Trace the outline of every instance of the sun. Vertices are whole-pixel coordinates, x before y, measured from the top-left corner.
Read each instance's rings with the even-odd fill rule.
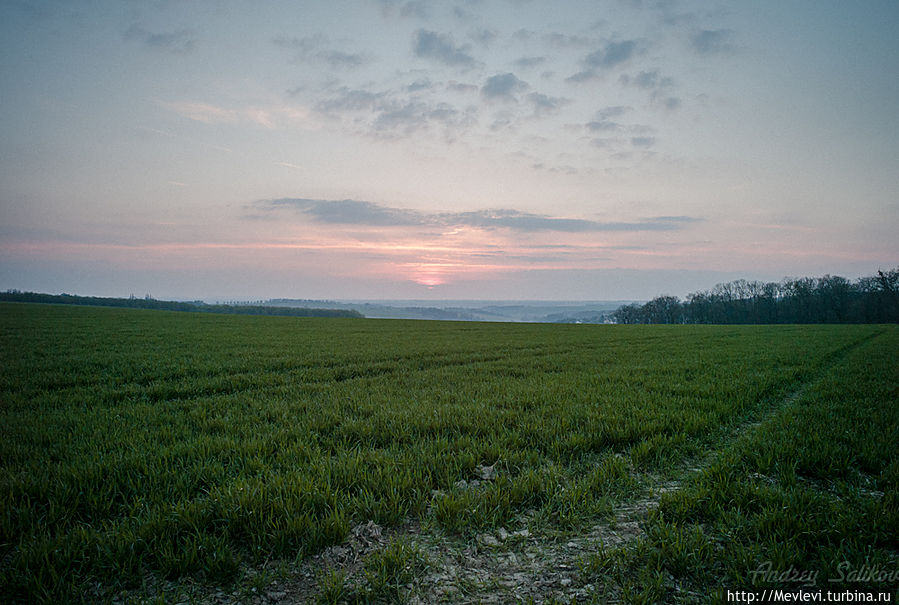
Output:
[[[415,263],[409,267],[411,281],[430,288],[446,284],[448,280],[448,273],[453,269],[450,263]]]
[[[414,282],[421,285],[427,286],[430,288],[442,285],[446,283],[445,279],[439,276],[433,275],[420,275],[413,278]]]

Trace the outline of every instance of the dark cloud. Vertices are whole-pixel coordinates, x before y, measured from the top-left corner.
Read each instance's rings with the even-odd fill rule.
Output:
[[[596,72],[589,70],[583,70],[566,78],[566,81],[574,83],[579,83],[586,82],[593,79],[597,77]]]
[[[468,38],[485,48],[495,41],[498,37],[498,33],[492,29],[479,29],[469,33]]]
[[[604,230],[610,225],[582,219],[557,218],[509,209],[498,209],[441,215],[452,224],[470,226],[489,229],[504,228],[525,232],[544,231],[577,232]]]
[[[662,105],[667,109],[672,111],[678,109],[682,104],[682,100],[678,97],[670,96],[666,97],[662,100]]]
[[[466,212],[444,213],[432,213],[396,208],[365,201],[349,200],[321,200],[301,198],[283,198],[272,200],[265,200],[252,205],[255,210],[272,211],[280,209],[290,209],[306,216],[317,222],[329,224],[382,227],[451,227],[465,226],[486,229],[508,229],[521,232],[556,231],[569,233],[611,231],[660,231],[681,229],[684,224],[701,220],[685,216],[658,217],[630,222],[604,222],[574,218],[561,218],[509,209],[492,209]]]
[[[619,117],[632,110],[631,108],[626,106],[608,106],[597,111],[595,115],[595,120],[603,120],[616,117]]]
[[[196,45],[196,40],[193,35],[189,30],[180,30],[172,32],[151,32],[136,24],[130,27],[124,34],[125,39],[139,42],[153,49],[166,51],[178,54],[184,54],[193,50]]]
[[[674,86],[674,79],[662,75],[658,69],[648,71],[642,71],[634,75],[622,74],[619,79],[622,85],[627,86],[632,86],[641,89],[650,93],[650,103],[655,106],[660,106],[665,109],[671,111],[678,109],[682,105],[682,100],[678,97],[670,95],[670,91]]]
[[[452,80],[447,83],[446,88],[449,91],[463,93],[473,93],[478,91],[478,87],[476,85],[463,83]]]
[[[431,125],[441,126],[451,131],[467,127],[474,122],[473,116],[467,112],[461,112],[448,103],[439,103],[434,105],[413,99],[390,107],[385,107],[381,110],[373,121],[372,126],[376,134],[383,135],[401,134],[408,135],[423,130],[427,130]]]
[[[428,80],[421,80],[401,89],[378,91],[340,87],[329,96],[314,105],[315,111],[333,118],[352,113],[352,122],[355,127],[364,127],[364,133],[379,138],[408,135],[428,129],[433,126],[442,127],[449,138],[457,132],[470,126],[476,122],[475,110],[471,108],[461,110],[446,102],[432,103],[411,92],[427,91],[435,86]]]
[[[324,36],[320,34],[314,36],[299,38],[291,38],[279,37],[274,39],[273,43],[277,46],[294,51],[294,59],[299,62],[316,63],[321,63],[332,69],[350,69],[362,66],[369,62],[370,58],[365,54],[348,52],[331,48],[328,39]]]
[[[488,100],[516,101],[516,93],[529,89],[529,85],[525,82],[516,77],[513,73],[507,73],[503,74],[499,74],[489,77],[481,88],[481,95]]]
[[[526,69],[533,68],[545,62],[547,58],[544,56],[531,56],[527,57],[522,57],[514,61],[514,63],[517,67]]]
[[[424,79],[419,79],[413,82],[406,87],[406,90],[410,92],[416,92],[422,90],[428,90],[433,88],[433,83],[427,78],[422,78]]]
[[[382,206],[371,202],[351,200],[320,200],[300,198],[282,198],[268,201],[261,204],[264,209],[289,208],[300,212],[310,217],[317,222],[335,224],[357,224],[375,226],[399,226],[422,225],[422,215],[418,212]]]
[[[582,60],[583,70],[570,76],[567,81],[576,83],[588,81],[601,76],[603,73],[626,64],[640,53],[640,44],[636,39],[608,42],[600,48],[586,55]]]
[[[654,145],[656,141],[654,135],[655,129],[648,125],[622,122],[621,117],[632,111],[632,107],[622,106],[609,106],[601,109],[596,112],[593,120],[584,124],[584,129],[591,135],[595,135],[590,140],[590,145],[613,152],[612,156],[621,159],[629,157],[629,152],[636,148],[648,149]]]
[[[454,42],[450,34],[440,34],[436,32],[420,29],[415,34],[413,42],[413,51],[416,56],[434,60],[450,66],[469,67],[475,65],[475,59],[469,54],[467,45],[457,46]]]
[[[732,42],[733,32],[725,29],[720,29],[716,30],[700,30],[693,34],[690,39],[690,46],[693,51],[700,55],[706,56],[710,55],[733,52],[735,48]]]
[[[673,78],[662,76],[658,69],[650,71],[642,71],[634,76],[623,74],[620,78],[621,83],[625,85],[632,85],[645,90],[655,90],[661,88],[669,87],[673,85]]]
[[[337,50],[332,50],[319,53],[319,58],[325,62],[332,68],[353,68],[358,67],[368,62],[368,58],[364,55],[359,53],[348,53]]]
[[[599,69],[609,69],[620,65],[630,60],[636,53],[638,49],[638,44],[636,40],[625,40],[618,42],[609,42],[603,47],[589,54],[584,58],[584,62],[588,68]]]
[[[608,106],[597,111],[593,120],[585,124],[585,128],[590,132],[594,133],[601,132],[607,133],[625,131],[628,127],[612,119],[618,118],[631,111],[631,107],[621,106]],[[595,139],[599,141],[605,139]]]
[[[620,131],[626,128],[621,124],[611,120],[603,119],[605,120],[593,120],[585,125],[588,131],[593,132],[611,132]]]
[[[387,99],[387,93],[383,92],[374,92],[362,89],[351,89],[346,87],[342,87],[337,90],[335,94],[328,98],[323,100],[316,104],[316,109],[323,113],[330,113],[351,111],[370,110],[376,107]]]
[[[559,109],[570,102],[569,98],[553,97],[537,92],[527,95],[527,100],[534,106],[534,114],[537,116],[551,115],[559,111]]]

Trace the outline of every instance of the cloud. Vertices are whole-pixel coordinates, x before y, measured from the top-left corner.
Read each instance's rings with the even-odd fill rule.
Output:
[[[320,200],[300,198],[283,198],[265,201],[261,207],[270,209],[289,208],[298,211],[321,223],[365,225],[374,226],[401,226],[422,225],[421,214],[414,211],[386,207],[371,202],[351,200]]]
[[[235,122],[240,116],[238,111],[206,103],[198,102],[170,102],[172,103],[161,103],[166,108],[192,120],[209,124]]]
[[[534,115],[540,117],[557,113],[562,107],[570,102],[570,100],[562,97],[553,97],[537,92],[527,95],[527,100],[534,106]]]
[[[607,131],[620,130],[626,128],[618,122],[612,120],[612,118],[618,118],[632,109],[630,107],[622,106],[608,106],[597,111],[593,120],[585,125],[588,131],[594,132],[599,131]]]
[[[609,223],[604,224],[583,219],[559,218],[518,211],[511,209],[496,209],[444,215],[446,219],[456,224],[489,229],[498,228],[506,228],[518,231],[528,232],[541,231],[578,232],[604,230],[613,224]]]
[[[179,30],[172,32],[165,32],[161,33],[151,32],[134,23],[124,34],[125,39],[139,42],[150,48],[169,52],[177,54],[185,54],[193,50],[196,45],[196,40],[189,30]]]
[[[656,132],[653,127],[643,124],[622,122],[619,118],[632,111],[632,107],[622,106],[608,106],[596,111],[593,120],[584,124],[583,128],[591,135],[595,135],[590,140],[590,145],[613,152],[611,157],[625,158],[630,157],[630,151],[634,148],[650,149],[656,142],[656,138],[652,135]]]
[[[640,136],[642,137],[631,137],[631,144],[635,147],[643,148],[647,148],[652,147],[657,140],[653,137]]]
[[[670,96],[666,97],[662,100],[662,105],[667,109],[672,111],[678,109],[682,104],[682,100],[678,97]]]
[[[660,75],[660,70],[656,69],[651,71],[642,71],[633,76],[622,74],[618,80],[624,85],[632,85],[645,90],[655,90],[668,87],[673,86],[674,82],[672,78]]]
[[[669,26],[678,26],[682,24],[695,22],[699,17],[695,12],[681,12],[684,3],[668,0],[631,0],[626,2],[620,2],[623,6],[628,7],[642,14],[647,12],[656,13],[657,17],[662,24]]]
[[[399,13],[401,17],[414,18],[425,20],[429,18],[430,14],[429,6],[426,2],[419,0],[412,0],[403,4],[400,8]]]
[[[612,132],[624,129],[623,125],[617,122],[611,120],[607,120],[593,120],[585,125],[588,131],[593,132]]]
[[[362,89],[353,89],[346,87],[340,87],[335,94],[330,97],[318,102],[315,107],[318,111],[328,114],[351,111],[370,110],[376,107],[385,100],[387,96],[387,92],[374,92]]]
[[[439,62],[450,66],[471,67],[475,64],[475,59],[469,54],[467,45],[461,46],[456,46],[450,34],[441,34],[423,29],[419,29],[415,34],[413,42],[413,53],[418,57],[435,60]]]
[[[409,92],[416,92],[420,90],[428,90],[433,88],[433,84],[430,79],[426,78],[422,78],[415,81],[408,85],[405,89]]]
[[[700,30],[694,33],[690,39],[690,48],[699,55],[706,56],[733,52],[736,49],[732,42],[733,34],[732,30],[721,29],[716,30]]]
[[[495,30],[491,29],[482,28],[469,33],[468,38],[480,45],[484,47],[487,47],[497,39],[499,35]]]
[[[576,35],[571,35],[559,33],[548,33],[543,36],[543,40],[550,45],[559,48],[564,48],[585,46],[590,44],[590,39]]]
[[[661,106],[665,109],[670,110],[678,109],[682,105],[682,100],[678,97],[668,94],[670,90],[674,87],[674,81],[671,77],[663,76],[658,69],[648,71],[641,71],[635,75],[622,74],[619,78],[619,82],[625,86],[632,86],[641,89],[650,93],[650,103],[656,106]]]
[[[401,2],[397,0],[377,0],[381,7],[381,12],[384,17],[391,17],[398,16],[404,18],[416,18],[422,20],[427,20],[430,16],[430,8],[427,2],[420,0],[410,0],[406,2]]]
[[[590,132],[609,132],[633,130],[636,127],[622,124],[612,118],[619,118],[633,109],[626,106],[608,106],[597,111],[594,116],[594,119],[583,126]],[[643,127],[637,127],[638,129]]]
[[[631,110],[631,108],[626,106],[607,106],[597,111],[595,115],[597,120],[602,120],[623,115]]]
[[[446,87],[447,91],[462,93],[474,93],[478,91],[478,87],[476,85],[458,82],[454,80],[452,80],[447,83]]]
[[[628,61],[636,54],[638,47],[636,40],[625,40],[618,42],[609,42],[604,47],[589,54],[584,58],[584,62],[589,68],[609,69],[615,67]]]
[[[298,38],[290,38],[280,37],[273,39],[273,43],[277,46],[291,50],[295,52],[294,61],[310,63],[320,63],[332,69],[352,69],[364,65],[370,61],[370,57],[361,53],[353,53],[331,48],[328,39],[319,33],[313,36]]]
[[[603,73],[626,64],[640,52],[640,43],[634,39],[628,40],[607,42],[600,48],[586,55],[582,60],[583,70],[572,75],[567,80],[574,83],[587,81],[598,77]]]
[[[478,17],[473,13],[465,8],[461,6],[454,6],[451,12],[452,16],[459,21],[465,23],[472,23],[477,21]]]
[[[435,126],[443,127],[448,137],[476,122],[473,108],[461,110],[447,102],[430,102],[413,93],[431,90],[435,86],[428,80],[422,80],[397,90],[374,91],[341,87],[329,97],[321,100],[313,107],[316,111],[332,118],[338,117],[342,114],[354,114],[352,121],[355,126],[365,126],[364,134],[380,138],[414,134]]]
[[[373,121],[372,127],[376,133],[381,135],[394,133],[409,134],[426,129],[435,124],[445,127],[448,133],[457,129],[464,128],[472,124],[474,120],[473,116],[466,112],[461,112],[448,103],[431,104],[414,99],[400,103],[384,106]]]
[[[542,64],[546,61],[546,56],[526,56],[518,59],[513,62],[517,67],[525,69],[530,69]]]
[[[202,102],[182,101],[180,102],[160,102],[163,107],[189,119],[209,124],[216,124],[246,122],[251,122],[269,129],[274,128],[277,123],[284,122],[305,126],[309,125],[309,112],[305,107],[290,105],[248,106],[237,108],[229,108]]]
[[[694,217],[682,215],[673,216],[667,215],[665,216],[661,216],[651,217],[647,220],[656,221],[674,222],[685,223],[691,223],[700,222],[704,219]]]
[[[613,231],[665,231],[682,229],[684,224],[702,220],[693,217],[681,216],[656,217],[629,222],[604,222],[578,218],[556,217],[510,209],[489,209],[465,212],[443,213],[432,213],[391,207],[366,201],[350,200],[328,200],[297,198],[282,198],[271,200],[264,200],[251,205],[254,210],[273,211],[288,209],[298,212],[316,222],[327,224],[378,227],[422,227],[439,228],[470,227],[487,230],[504,229],[520,232],[536,232],[547,231],[571,233]]]
[[[513,73],[506,73],[504,74],[499,74],[489,77],[481,88],[481,95],[486,99],[490,100],[513,101],[517,100],[515,94],[528,89],[530,85],[516,77]]]
[[[512,35],[512,39],[524,43],[528,43],[537,35],[535,31],[523,28],[515,31]]]

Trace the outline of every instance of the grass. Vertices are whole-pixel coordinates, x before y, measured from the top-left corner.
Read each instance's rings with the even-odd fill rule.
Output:
[[[867,342],[849,352],[842,362],[831,367],[789,406],[725,447],[712,463],[678,490],[662,496],[658,508],[650,513],[644,537],[635,545],[602,551],[588,560],[584,570],[585,580],[603,580],[627,601],[727,602],[726,589],[798,587],[835,590],[860,589],[887,591],[895,600],[899,583],[899,456],[899,371],[896,332],[890,330],[889,337]]]
[[[646,477],[676,473],[685,459],[726,445],[735,428],[759,417],[807,382],[815,388],[768,423],[777,421],[758,443],[740,441],[681,495],[665,497],[635,558],[615,556],[586,569],[617,576],[622,594],[671,594],[661,572],[696,583],[712,577],[737,578],[741,563],[777,556],[783,535],[835,526],[821,555],[810,554],[822,544],[798,538],[782,547],[800,562],[830,560],[869,543],[882,561],[894,544],[850,516],[861,510],[895,528],[896,416],[884,401],[896,401],[895,358],[897,329],[883,326],[592,326],[187,315],[166,312],[4,303],[0,313],[0,602],[49,602],[103,599],[155,577],[225,586],[243,577],[243,570],[272,558],[302,559],[345,540],[351,527],[371,520],[390,527],[416,516],[444,532],[464,537],[504,525],[519,512],[535,511],[535,523],[574,531],[641,490]],[[389,600],[427,565],[409,544],[364,564],[370,593],[349,588],[337,575],[321,581],[324,602],[354,598]],[[727,529],[745,545],[737,559],[721,560],[712,546]],[[783,506],[810,507],[814,514],[805,525],[774,511]],[[647,560],[656,571],[641,588],[635,569]],[[857,543],[840,545],[838,534],[858,530]],[[804,446],[791,431],[816,427]],[[484,465],[496,470],[489,482],[477,479]],[[719,503],[737,499],[740,517]],[[840,436],[827,423],[835,414],[839,417]],[[853,383],[866,362],[867,379]]]

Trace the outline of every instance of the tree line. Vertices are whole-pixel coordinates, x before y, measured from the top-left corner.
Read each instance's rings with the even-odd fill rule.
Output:
[[[899,323],[899,268],[888,271],[851,281],[843,277],[828,275],[818,278],[805,277],[774,282],[747,281],[742,279],[717,285],[713,289],[690,293],[684,301],[675,296],[659,296],[643,304],[637,303],[621,306],[610,317],[615,323],[626,324],[748,324],[815,323]]]
[[[63,293],[59,295],[9,290],[0,294],[0,301],[11,302],[62,304],[177,311],[233,314],[287,316],[296,317],[347,317],[362,318],[362,314],[354,310],[299,307],[295,308],[258,305],[238,305],[208,304],[202,301],[185,302],[157,300],[148,295],[142,298],[132,296],[128,298],[117,298],[82,296]]]

